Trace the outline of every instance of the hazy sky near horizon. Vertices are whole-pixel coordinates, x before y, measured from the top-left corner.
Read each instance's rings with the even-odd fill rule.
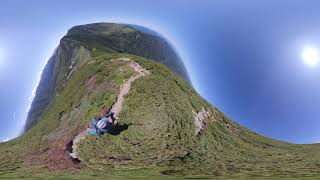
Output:
[[[0,141],[17,136],[24,124],[28,107],[32,96],[32,91],[36,85],[41,71],[54,50],[58,45],[60,38],[74,25],[98,22],[119,22],[143,25],[157,31],[170,41],[184,60],[194,85],[201,95],[235,121],[248,128],[269,137],[297,143],[309,143],[320,142],[320,65],[311,67],[303,63],[301,56],[303,49],[307,46],[320,47],[320,2],[316,0],[262,0],[258,1],[254,0],[164,0],[158,1],[138,0],[94,1],[74,0],[66,1],[58,0],[52,1],[30,0],[26,1],[10,0],[1,0],[0,5],[0,119]]]

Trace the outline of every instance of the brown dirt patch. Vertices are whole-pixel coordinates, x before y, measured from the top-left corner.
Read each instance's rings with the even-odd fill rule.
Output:
[[[26,165],[37,166],[48,168],[49,171],[58,171],[65,170],[78,171],[82,168],[80,164],[73,161],[69,156],[67,150],[68,145],[77,134],[77,132],[81,131],[84,129],[82,128],[77,128],[72,130],[68,134],[63,137],[58,139],[48,140],[48,148],[41,152],[35,152],[31,154],[28,155],[25,160]]]
[[[92,76],[92,77],[88,79],[85,83],[85,87],[86,86],[88,91],[90,91],[94,90],[94,89],[96,85],[96,76]]]

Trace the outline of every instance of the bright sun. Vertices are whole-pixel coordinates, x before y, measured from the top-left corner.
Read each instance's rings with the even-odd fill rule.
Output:
[[[315,67],[318,64],[319,60],[319,53],[317,48],[311,46],[307,46],[306,48],[305,46],[302,52],[302,56],[303,62],[307,65],[311,67]]]

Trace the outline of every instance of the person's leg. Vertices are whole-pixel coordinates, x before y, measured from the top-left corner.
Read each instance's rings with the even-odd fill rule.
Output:
[[[97,131],[95,130],[97,129],[92,128],[88,128],[86,131],[88,134],[94,136],[98,136],[99,135]]]
[[[108,118],[108,117],[112,116],[113,113],[110,111],[104,116]]]
[[[90,128],[95,128],[97,123],[97,122],[96,118],[92,118],[90,125]]]

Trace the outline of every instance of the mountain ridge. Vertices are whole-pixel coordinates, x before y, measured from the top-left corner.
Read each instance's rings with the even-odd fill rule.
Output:
[[[104,23],[94,23],[96,24],[81,25],[71,28],[66,35],[62,38],[59,46],[47,63],[41,77],[41,80],[37,88],[36,95],[33,101],[26,120],[25,131],[29,130],[33,126],[35,125],[47,106],[49,105],[54,95],[55,89],[58,85],[55,83],[60,81],[65,75],[69,76],[73,73],[72,66],[76,65],[80,66],[90,59],[89,54],[86,50],[86,48],[100,48],[109,52],[125,53],[127,50],[129,54],[134,54],[155,60],[165,64],[170,68],[181,76],[190,83],[191,82],[183,63],[179,56],[175,53],[173,49],[166,40],[159,36],[150,33],[152,30],[145,28],[146,33],[140,30],[135,30],[133,26],[124,24]],[[143,46],[144,41],[150,42],[150,46]],[[58,74],[57,69],[64,69],[62,73]],[[128,46],[123,45],[124,40],[128,45]],[[96,35],[96,32],[101,32],[100,34]],[[78,62],[79,59],[84,62]],[[77,55],[82,57],[76,58]],[[141,37],[138,40],[137,37]],[[89,47],[95,45],[95,47]]]
[[[110,31],[98,31],[99,36],[87,37],[96,31],[91,32],[86,35],[76,36],[82,41],[74,40],[69,36],[64,37],[56,52],[57,60],[55,71],[50,71],[52,76],[43,78],[42,81],[52,80],[56,83],[53,88],[54,92],[50,101],[43,111],[39,120],[22,136],[14,140],[4,143],[0,143],[0,178],[25,177],[44,177],[53,176],[79,178],[87,178],[111,176],[136,175],[164,175],[238,177],[259,176],[270,177],[291,176],[302,177],[320,174],[320,148],[319,144],[305,145],[296,145],[276,140],[262,136],[243,127],[231,120],[218,109],[203,99],[185,79],[160,61],[150,60],[138,55],[120,52],[104,45],[104,39],[110,44],[110,39],[105,37],[110,35]],[[86,136],[77,145],[77,160],[72,159],[68,154],[76,136],[87,128],[92,117],[105,114],[113,105],[121,91],[121,87],[137,73],[130,67],[130,62],[138,64],[150,73],[131,82],[130,91],[124,96],[121,110],[118,117],[121,126],[126,127],[116,132],[108,133],[98,137]],[[111,44],[126,50],[125,41],[119,44]],[[111,38],[114,31],[127,31],[127,29],[112,29]],[[130,59],[130,61],[115,61],[115,59]],[[101,33],[105,34],[99,39]]]

